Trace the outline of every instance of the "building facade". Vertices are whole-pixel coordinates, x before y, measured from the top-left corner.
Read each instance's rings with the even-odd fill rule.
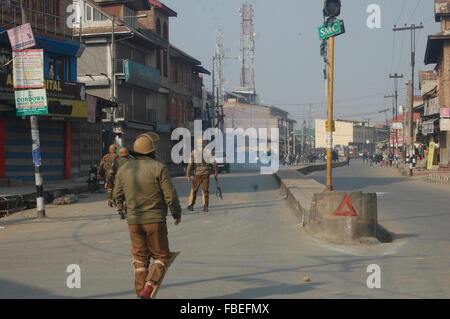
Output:
[[[433,123],[428,122],[429,132],[433,135],[432,139],[438,143],[439,148],[439,165],[443,167],[448,167],[450,162],[450,97],[450,4],[450,0],[435,0],[435,21],[440,22],[441,32],[434,34],[428,36],[427,46],[424,60],[425,64],[435,64],[436,80],[435,91],[430,91],[428,99],[432,105],[431,109],[437,109],[432,112],[435,112],[439,107],[439,122],[435,116]]]
[[[77,60],[83,53],[84,46],[73,36],[72,31],[67,25],[69,14],[66,9],[71,2],[51,0],[45,3],[38,1],[24,1],[27,18],[31,25],[36,42],[35,49],[44,49],[44,74],[49,114],[39,116],[42,165],[41,170],[44,179],[69,179],[73,177],[86,176],[101,154],[101,125],[96,119],[96,104],[88,108],[85,85],[77,81]],[[11,47],[5,30],[20,25],[22,20],[20,8],[11,1],[1,1],[0,6],[0,64],[5,67],[0,68],[0,178],[27,180],[35,179],[32,158],[32,147],[30,122],[28,118],[16,117],[12,76],[12,63],[7,64],[11,59]]]

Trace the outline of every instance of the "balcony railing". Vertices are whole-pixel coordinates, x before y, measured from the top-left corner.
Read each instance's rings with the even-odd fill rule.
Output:
[[[156,124],[157,120],[157,114],[155,110],[151,109],[147,109],[143,106],[138,106],[120,103],[116,112],[116,119],[119,121],[130,121],[139,122],[145,124]],[[144,109],[137,109],[142,108]]]
[[[56,36],[60,36],[64,38],[73,38],[73,30],[67,26],[67,17],[57,16],[47,13],[30,9],[24,9],[29,22],[34,31],[38,31]],[[0,25],[9,28],[11,28],[22,24],[22,17],[20,7],[15,6],[4,2],[0,3]]]

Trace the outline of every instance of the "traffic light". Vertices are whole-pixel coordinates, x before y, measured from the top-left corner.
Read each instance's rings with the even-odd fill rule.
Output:
[[[325,17],[336,17],[340,15],[341,7],[341,1],[339,0],[325,0],[323,12]]]

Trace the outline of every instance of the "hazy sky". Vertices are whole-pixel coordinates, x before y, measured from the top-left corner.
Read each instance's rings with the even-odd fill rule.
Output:
[[[419,70],[432,69],[434,65],[425,66],[423,62],[428,34],[440,32],[439,23],[434,22],[434,0],[342,0],[343,7],[340,18],[345,20],[346,33],[336,38],[335,101],[335,117],[354,119],[371,119],[371,122],[385,122],[385,114],[376,113],[393,105],[391,99],[385,99],[384,95],[393,92],[393,80],[388,78],[390,72],[404,73],[405,79],[400,80],[400,105],[405,105],[406,82],[410,77],[410,31],[392,32],[393,26],[423,22],[425,28],[417,32],[416,75]],[[280,107],[290,112],[292,118],[300,122],[304,119],[309,103],[313,105],[314,117],[324,118],[326,114],[323,72],[323,59],[320,55],[320,42],[317,29],[323,23],[322,10],[323,0],[251,0],[255,13],[254,21],[256,34],[255,71],[257,92],[264,103]],[[241,0],[163,0],[165,4],[178,12],[178,17],[171,19],[171,43],[200,60],[211,71],[217,29],[223,30],[226,54],[233,57],[240,56],[240,20],[239,9],[245,1]],[[226,89],[231,90],[237,87],[239,82],[239,61],[229,60],[225,63]],[[366,22],[370,14],[365,11],[370,4],[378,4],[381,8],[381,29],[368,29]],[[211,88],[211,77],[205,77],[207,87]]]

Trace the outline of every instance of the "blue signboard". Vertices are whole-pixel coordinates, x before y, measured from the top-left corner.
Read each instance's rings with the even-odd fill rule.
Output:
[[[129,60],[125,60],[124,62],[125,82],[133,85],[153,90],[156,90],[160,88],[160,71],[151,67]]]
[[[168,123],[157,122],[156,129],[157,132],[166,133],[170,133],[171,129],[171,125]]]

